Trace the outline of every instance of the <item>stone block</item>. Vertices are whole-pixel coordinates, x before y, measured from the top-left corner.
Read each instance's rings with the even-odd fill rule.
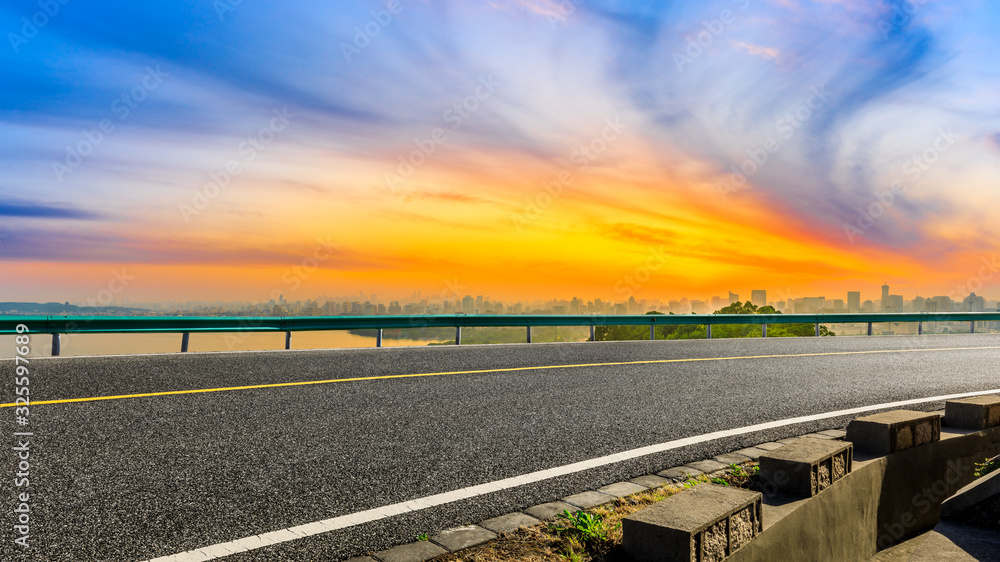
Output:
[[[632,483],[652,489],[670,484],[671,480],[660,476],[652,475],[644,475],[630,480]]]
[[[950,427],[979,430],[1000,426],[1000,396],[992,395],[988,396],[979,396],[954,400],[946,401],[944,424]]]
[[[767,451],[771,451],[784,446],[784,443],[766,442],[767,443],[762,443],[755,446],[755,448],[762,449]]]
[[[657,473],[659,476],[676,481],[683,481],[691,478],[695,478],[704,474],[702,471],[686,466],[675,467]]]
[[[755,492],[710,484],[703,484],[677,494],[634,513],[622,521],[623,551],[638,562],[719,562],[735,552],[761,532],[762,494]]]
[[[527,514],[518,512],[505,515],[487,520],[480,523],[480,526],[494,532],[499,534],[513,532],[522,527],[528,527],[540,523],[540,520]]]
[[[418,541],[375,553],[374,557],[383,562],[423,562],[448,552],[441,547],[428,541]]]
[[[562,501],[578,507],[582,509],[588,509],[614,500],[615,497],[600,492],[592,491],[587,491],[562,498]]]
[[[706,474],[727,469],[729,465],[710,459],[708,460],[704,460],[686,464],[686,466],[697,469]]]
[[[597,490],[598,492],[619,498],[645,491],[648,488],[631,482],[619,482],[602,487]]]
[[[848,442],[818,439],[806,437],[760,457],[760,477],[770,494],[770,490],[807,497],[814,496],[845,476],[852,470],[852,444]]]
[[[805,435],[804,437],[826,440],[831,440],[835,438],[822,432],[816,432],[818,433],[813,433]]]
[[[712,460],[722,463],[726,465],[739,464],[750,461],[751,458],[742,454],[736,452],[717,456]]]
[[[491,531],[475,525],[469,525],[445,530],[438,534],[430,537],[431,541],[439,545],[452,552],[472,547],[496,538],[496,535]]]
[[[846,431],[838,429],[834,429],[830,430],[825,430],[816,433],[819,434],[826,435],[831,437],[835,439],[842,439],[846,437]]]
[[[884,455],[893,453],[940,440],[941,417],[937,414],[905,410],[896,410],[858,418],[850,422],[847,429],[847,440],[853,443],[856,450],[869,454]]]
[[[561,501],[556,501],[530,507],[524,510],[525,513],[540,520],[545,520],[554,518],[566,509],[572,513],[578,510],[579,508]]]
[[[767,453],[767,450],[755,447],[751,447],[735,451],[735,453],[741,455],[748,457],[750,460],[755,461],[763,454]]]

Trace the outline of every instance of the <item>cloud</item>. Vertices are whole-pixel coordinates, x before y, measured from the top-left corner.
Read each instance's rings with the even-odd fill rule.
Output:
[[[490,201],[481,197],[455,192],[412,191],[403,195],[404,201],[410,202],[416,200],[435,200],[447,202],[462,203],[489,203]]]
[[[1000,132],[998,132],[987,136],[988,141],[992,144],[994,148],[1000,150]]]
[[[734,45],[744,50],[748,53],[755,56],[759,56],[766,59],[775,59],[779,58],[779,51],[774,48],[765,47],[743,42],[733,42]]]
[[[65,206],[52,206],[29,203],[0,203],[0,217],[33,218],[69,219],[84,220],[98,220],[105,217],[97,213]]]

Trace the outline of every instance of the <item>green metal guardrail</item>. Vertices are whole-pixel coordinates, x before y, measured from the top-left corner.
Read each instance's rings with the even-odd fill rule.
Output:
[[[456,344],[461,344],[461,328],[466,327],[527,327],[527,341],[531,343],[531,328],[539,326],[591,326],[591,341],[596,326],[649,325],[652,340],[656,325],[705,325],[710,339],[713,325],[762,325],[765,338],[767,324],[815,324],[817,337],[820,324],[868,323],[868,335],[872,335],[872,323],[918,323],[918,334],[926,322],[970,322],[970,332],[975,332],[975,322],[1000,321],[1000,312],[953,313],[802,314],[720,315],[711,314],[667,315],[460,315],[365,316],[285,317],[121,317],[99,316],[0,316],[0,335],[16,334],[18,325],[23,324],[34,334],[51,334],[53,338],[52,355],[59,355],[59,338],[60,334],[111,333],[182,333],[182,351],[187,351],[190,333],[215,332],[286,332],[286,349],[290,349],[291,332],[362,329],[377,329],[376,346],[381,347],[383,329],[435,327],[456,327]]]

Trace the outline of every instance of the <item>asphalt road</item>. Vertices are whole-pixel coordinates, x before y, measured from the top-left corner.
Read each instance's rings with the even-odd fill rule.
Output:
[[[4,452],[2,560],[133,560],[153,558],[681,438],[768,421],[908,399],[999,388],[1000,336],[955,335],[548,344],[34,359],[31,364],[31,398],[38,401],[333,379],[561,365],[589,365],[565,368],[451,374],[36,405],[31,408],[31,548],[26,551],[13,543],[15,452]],[[842,418],[759,432],[683,448],[233,556],[232,560],[339,560],[413,540],[416,535],[481,520],[587,489],[770,440],[847,424]],[[1,403],[13,402],[13,361],[4,359]],[[0,408],[3,430],[8,436],[25,428],[14,425],[12,408]],[[602,363],[723,357],[727,360],[598,365]],[[886,351],[891,353],[803,354]],[[941,408],[933,402],[916,409]]]

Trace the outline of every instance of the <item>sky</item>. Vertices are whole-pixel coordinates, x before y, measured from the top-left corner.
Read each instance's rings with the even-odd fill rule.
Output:
[[[261,3],[232,0],[136,2],[45,0],[0,3],[0,301],[82,301],[103,294],[133,301],[298,299],[365,292],[383,297],[484,295],[500,299],[595,297],[607,300],[697,298],[767,288],[771,300],[862,291],[862,299],[877,299],[883,281],[904,296],[997,296],[1000,193],[1000,68],[1000,5],[989,1],[729,0],[698,2],[595,0],[418,0]]]

